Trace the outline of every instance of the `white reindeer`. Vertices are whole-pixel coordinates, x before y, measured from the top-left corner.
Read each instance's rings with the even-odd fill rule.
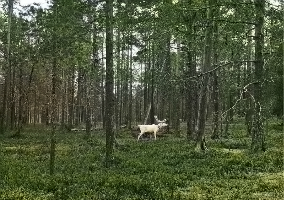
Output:
[[[138,140],[139,142],[139,139],[143,134],[147,132],[155,134],[154,135],[155,141],[156,139],[156,134],[159,129],[165,126],[169,126],[165,123],[160,123],[157,125],[154,124],[150,125],[138,125],[138,128],[139,126],[141,132],[140,133],[138,136],[137,142]]]

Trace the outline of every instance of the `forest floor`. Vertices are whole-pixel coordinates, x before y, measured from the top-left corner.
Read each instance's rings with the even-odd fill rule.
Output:
[[[256,154],[249,151],[251,139],[246,135],[244,126],[236,125],[229,129],[228,139],[210,140],[208,135],[207,145],[209,150],[202,152],[195,152],[193,143],[187,142],[183,134],[178,137],[173,134],[162,137],[158,137],[156,141],[150,140],[137,141],[128,131],[118,133],[117,138],[119,145],[115,150],[114,154],[113,167],[106,169],[104,165],[105,139],[103,132],[94,132],[90,138],[86,139],[84,132],[56,133],[56,142],[55,175],[49,176],[49,135],[50,131],[41,126],[27,127],[19,138],[13,138],[10,134],[0,135],[0,199],[6,200],[27,199],[61,199],[158,199],[268,199],[284,199],[283,154],[284,150],[283,143],[283,131],[274,123],[270,123],[266,129],[269,133],[266,133],[267,150]]]

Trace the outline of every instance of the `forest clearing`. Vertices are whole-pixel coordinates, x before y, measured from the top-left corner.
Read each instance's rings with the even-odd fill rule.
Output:
[[[144,140],[137,142],[137,138],[128,131],[120,132],[117,135],[119,146],[115,148],[113,164],[109,170],[104,167],[105,138],[104,133],[99,131],[93,132],[91,138],[86,138],[86,132],[75,132],[67,133],[61,132],[56,135],[56,151],[55,172],[53,176],[49,175],[49,136],[44,127],[27,127],[20,138],[13,138],[0,136],[1,141],[0,152],[1,159],[0,166],[0,199],[77,199],[194,199],[283,199],[284,195],[283,156],[283,132],[279,123],[271,122],[268,127],[269,132],[266,139],[268,148],[266,152],[254,154],[249,151],[251,139],[246,134],[244,126],[230,125],[229,138],[214,141],[208,138],[208,150],[204,152],[195,152],[193,143],[187,141],[185,132],[178,136],[168,133],[164,137],[158,136],[157,140]]]

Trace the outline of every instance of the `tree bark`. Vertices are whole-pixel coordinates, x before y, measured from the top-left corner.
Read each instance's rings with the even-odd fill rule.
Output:
[[[85,108],[86,118],[85,122],[86,120],[86,134],[88,138],[91,136],[91,113],[90,96],[90,83],[89,76],[86,76],[85,85],[86,83],[85,94],[85,99],[86,103]]]
[[[115,113],[115,119],[116,131],[121,125],[121,109],[120,104],[121,106],[121,72],[121,60],[120,56],[121,52],[121,44],[120,39],[121,34],[119,29],[116,38],[117,60],[116,58],[117,62],[116,81],[116,96]]]
[[[155,65],[154,48],[154,44],[152,44],[152,52],[151,57],[152,55],[151,70],[151,91],[150,95],[151,99],[150,100],[151,104],[150,111],[150,124],[154,124],[155,122],[154,115],[155,115],[154,98],[155,84],[154,86],[155,80],[154,82],[155,78]]]
[[[10,122],[9,121],[10,125],[10,129],[13,130],[15,128],[15,124],[16,116],[15,117],[16,108],[15,91],[15,81],[16,71],[15,66],[16,68],[16,63],[14,63],[12,69],[12,74],[11,87],[10,104],[10,120],[9,118]]]
[[[57,53],[57,23],[58,25],[57,12],[58,6],[56,1],[55,1],[53,9],[55,14],[54,23],[52,34],[53,42],[52,47],[53,51],[52,60],[52,77],[51,86],[52,84],[51,93],[51,125],[50,144],[50,163],[49,167],[50,171],[50,175],[54,175],[55,161],[55,156],[56,140],[55,136],[56,132],[56,127],[55,123],[56,119],[57,103],[56,95],[58,87],[58,73],[57,64],[58,66]]]
[[[198,126],[197,133],[196,150],[204,150],[206,149],[205,138],[205,131],[206,113],[206,109],[208,104],[207,99],[208,101],[208,92],[209,78],[208,74],[204,76],[203,83],[201,91],[201,96],[199,110]],[[213,24],[212,26],[213,16],[213,7],[215,3],[215,0],[208,0],[209,4],[209,7],[207,13],[207,21],[208,19],[205,35],[205,43],[204,54],[203,73],[212,69],[211,62],[212,42]]]
[[[132,45],[133,44],[129,45],[130,52],[129,61],[128,60],[129,64],[129,94],[128,111],[128,129],[131,130],[132,122],[133,105],[133,98],[132,94],[133,95],[132,91],[133,87],[132,83],[133,81],[133,77],[132,60]],[[131,43],[132,43],[132,41],[128,41]],[[130,35],[131,36],[132,36],[131,32]]]
[[[252,99],[246,94],[244,94],[246,99],[245,104],[245,122],[247,129],[247,135],[250,136],[252,135],[252,131],[251,133],[252,127],[252,116],[253,112],[252,103]],[[245,85],[249,84],[252,80],[252,73],[253,69],[252,62],[247,62],[246,64],[246,68],[244,71],[245,74],[244,75],[245,80],[244,81]],[[252,43],[252,39],[251,32],[250,30],[248,34],[247,55],[247,60],[249,61],[253,60]],[[249,87],[248,89],[249,91],[247,92],[251,93],[251,89]],[[249,26],[249,29],[251,29],[251,26]]]
[[[17,127],[16,136],[20,136],[22,128],[23,110],[24,105],[23,102],[24,98],[23,87],[23,78],[22,67],[20,67],[19,72],[19,97],[18,114],[18,120]]]
[[[68,77],[68,130],[70,131],[73,126],[74,120],[74,102],[75,84],[75,67],[73,66],[70,73]]]
[[[84,86],[85,72],[83,68],[79,66],[78,73],[78,87],[76,99],[75,110],[76,114],[75,121],[75,125],[77,126],[81,124],[82,120],[82,116],[84,107],[82,105],[84,93]]]
[[[51,107],[52,105],[51,113],[51,126],[52,128],[50,138],[50,173],[51,175],[54,174],[55,156],[55,142],[56,144],[55,136],[56,128],[55,124],[56,112],[57,108],[56,110],[56,98],[57,80],[57,59],[55,56],[56,56],[55,54],[53,60],[52,77],[52,83],[51,102]]]
[[[264,42],[263,27],[264,23],[265,5],[265,0],[255,0],[256,17],[255,34],[255,75],[255,79],[258,83],[254,85],[254,91],[255,107],[253,119],[252,136],[252,142],[251,146],[253,151],[257,151],[261,150],[265,151],[265,147],[264,130],[263,124],[264,120],[262,115],[262,102],[263,94],[262,90],[263,76],[263,69],[264,65],[263,54],[262,52],[264,47]]]
[[[65,78],[65,73],[63,69],[62,71],[62,78],[63,82],[62,87],[62,95],[61,110],[61,129],[64,130],[66,126],[65,122],[66,114],[66,88],[67,86]]]
[[[7,40],[7,44],[6,61],[5,76],[4,89],[3,94],[4,92],[2,106],[1,110],[0,127],[0,134],[3,134],[5,131],[7,127],[7,121],[10,120],[8,115],[6,114],[10,112],[8,111],[7,110],[7,105],[10,106],[11,100],[10,96],[11,78],[11,57],[10,59],[11,53],[11,28],[12,20],[13,8],[14,0],[9,0],[8,5],[8,21]]]
[[[196,82],[193,80],[188,80],[189,82],[189,86],[186,87],[186,96],[187,94],[186,103],[186,107],[187,113],[186,111],[187,125],[187,138],[188,140],[192,140],[194,136],[193,137],[195,130],[195,106],[197,99],[195,92],[197,88],[196,87]],[[196,68],[194,63],[193,62],[193,53],[191,49],[191,46],[190,43],[188,47],[189,49],[187,53],[187,78],[194,76],[196,73]]]
[[[106,104],[105,87],[104,82],[106,82],[105,77],[105,73],[104,64],[102,64],[101,69],[102,69],[101,76],[101,99],[102,103],[100,104],[102,104],[101,111],[101,117],[103,129],[107,128],[106,127],[106,118],[105,120],[106,112],[106,108],[105,110],[106,105],[104,104]],[[102,58],[104,58],[104,52],[103,50],[101,54]],[[102,49],[104,49],[103,43],[102,45]]]
[[[189,141],[194,139],[195,127],[196,117],[197,119],[196,113],[198,109],[196,106],[197,106],[197,100],[198,102],[197,93],[196,81],[189,78],[196,75],[196,65],[194,62],[195,52],[193,46],[194,46],[195,36],[195,30],[193,26],[193,24],[195,20],[196,15],[194,13],[192,16],[192,20],[189,22],[188,27],[188,32],[186,58],[186,75],[185,79],[189,80],[188,81],[188,85],[185,85],[185,95],[186,93],[185,100],[185,107],[186,109],[185,116],[187,124],[187,138]],[[192,2],[190,0],[190,6]]]
[[[219,81],[218,72],[215,70],[213,73],[213,89],[212,93],[213,105],[213,114],[212,129],[212,133],[211,138],[214,139],[218,139],[219,137],[219,124],[220,124],[219,120],[220,116],[219,107]],[[218,35],[218,29],[217,22],[214,22],[213,29],[214,29],[214,33],[213,37],[214,37],[213,51],[214,57],[213,55],[214,62],[214,66],[216,66],[218,62],[218,40],[219,40]]]
[[[113,119],[113,114],[114,96],[113,91],[114,87],[114,83],[113,60],[113,0],[106,0],[106,5],[105,9],[106,15],[106,77],[105,81],[106,93],[106,115],[105,119],[106,131],[106,159],[105,161],[106,167],[110,167],[111,165],[112,158],[113,154],[114,142]]]

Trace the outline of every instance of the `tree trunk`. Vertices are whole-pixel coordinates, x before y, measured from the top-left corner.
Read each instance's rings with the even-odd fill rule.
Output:
[[[198,126],[197,133],[196,150],[204,150],[206,149],[205,138],[205,131],[206,113],[206,109],[208,104],[207,99],[208,101],[208,92],[209,78],[208,74],[203,77],[203,83],[201,91],[201,96],[199,110]],[[204,54],[203,73],[212,69],[211,62],[212,41],[213,25],[212,27],[213,19],[213,7],[215,3],[215,0],[208,0],[209,4],[209,7],[207,13],[207,18],[208,22],[205,34],[205,43]]]
[[[150,110],[150,107],[148,106],[149,102],[149,78],[148,74],[150,70],[150,61],[151,63],[150,54],[150,43],[148,40],[146,43],[146,47],[148,47],[148,55],[145,55],[145,64],[146,62],[144,69],[144,96],[143,100],[144,100],[143,108],[144,124],[147,124],[148,114],[149,114]],[[149,109],[149,112],[148,111]]]
[[[104,82],[106,81],[105,78],[104,72],[105,74],[104,64],[102,64],[101,81],[101,99],[102,103],[101,112],[101,117],[103,129],[105,129],[106,123],[105,118],[106,114],[105,103],[106,105],[105,89],[106,85],[105,87]],[[102,58],[104,58],[104,52],[103,50],[101,54]],[[103,43],[102,45],[102,49],[104,49]]]
[[[23,101],[24,97],[23,90],[23,79],[22,68],[20,65],[19,74],[19,102],[18,109],[19,107],[18,112],[18,120],[16,136],[20,136],[22,128],[23,110],[23,105],[24,107]]]
[[[182,118],[181,113],[181,101],[182,101],[180,89],[180,84],[178,84],[173,86],[173,94],[171,98],[172,98],[173,106],[174,124],[174,128],[176,135],[180,136],[180,118]],[[177,57],[176,62],[174,68],[174,73],[176,77],[180,77],[180,73],[179,71],[180,65],[183,65],[181,57],[180,45],[180,41],[178,39],[177,44]],[[169,47],[170,49],[170,46]]]
[[[251,31],[249,31],[248,35],[247,54],[247,58],[248,62],[246,63],[245,76],[244,74],[245,82],[244,80],[245,85],[249,84],[252,80],[252,74],[253,68],[251,60],[253,60],[252,44],[252,40]],[[252,99],[248,96],[250,95],[245,94],[246,101],[245,102],[245,123],[247,127],[247,135],[250,136],[253,134],[251,132],[252,128],[252,116],[253,112],[252,103]],[[249,91],[247,92],[251,93],[250,88],[248,88]],[[251,27],[248,28],[251,29]]]
[[[65,124],[66,112],[66,89],[67,85],[66,87],[67,84],[66,83],[64,70],[62,70],[62,78],[63,82],[62,89],[62,95],[61,110],[61,129],[64,130],[66,126]]]
[[[82,111],[83,113],[82,104],[83,95],[84,79],[85,75],[84,70],[79,65],[78,74],[78,87],[76,99],[75,110],[76,114],[75,121],[75,125],[78,126],[82,121]]]
[[[7,112],[7,105],[10,106],[10,95],[11,75],[11,57],[10,59],[11,53],[11,27],[13,10],[13,6],[14,0],[9,0],[8,5],[8,21],[7,40],[7,48],[6,61],[5,76],[4,89],[3,94],[4,92],[2,106],[1,110],[0,127],[0,134],[2,134],[5,132],[7,125],[7,121],[10,120],[8,116],[6,116]]]
[[[73,126],[74,120],[74,102],[75,84],[75,67],[73,66],[70,73],[68,77],[68,130],[70,131]]]
[[[252,142],[251,146],[253,151],[257,151],[261,150],[265,151],[265,146],[264,131],[263,122],[264,120],[262,114],[262,101],[263,95],[262,91],[263,75],[263,69],[264,65],[263,54],[262,52],[264,47],[264,42],[263,27],[264,23],[265,5],[265,0],[255,0],[256,17],[255,34],[255,79],[257,82],[254,86],[254,90],[255,108],[253,117],[252,138]]]
[[[186,96],[187,94],[186,103],[186,107],[187,113],[186,111],[187,119],[187,139],[189,140],[193,139],[194,136],[193,135],[195,131],[195,109],[195,105],[197,98],[195,95],[195,90],[197,89],[195,86],[196,84],[194,80],[189,79],[189,86],[186,87]],[[188,73],[186,74],[188,74],[187,78],[189,78],[195,75],[196,73],[196,68],[194,63],[193,62],[193,55],[192,51],[190,47],[192,45],[188,44],[190,45],[189,48],[190,48],[187,53],[187,62],[188,68],[187,66]]]
[[[55,56],[53,61],[52,78],[52,83],[51,102],[51,107],[52,105],[51,114],[51,127],[52,127],[50,139],[50,173],[51,175],[54,174],[55,156],[55,142],[56,144],[55,136],[56,128],[55,124],[56,112],[56,100],[57,78],[57,61]]]
[[[212,93],[213,105],[213,114],[212,129],[212,133],[211,137],[212,139],[216,139],[219,138],[219,120],[220,116],[219,111],[219,83],[218,72],[215,70],[213,73],[213,89]],[[213,28],[214,30],[214,48],[213,46],[214,54],[213,58],[214,60],[214,66],[216,66],[218,62],[218,54],[217,50],[218,46],[218,39],[219,41],[218,34],[218,29],[217,22],[214,22]]]
[[[111,165],[112,158],[113,154],[114,142],[113,119],[113,111],[114,97],[113,92],[114,84],[113,59],[113,0],[106,0],[106,5],[105,9],[106,15],[106,77],[105,81],[106,93],[106,110],[105,114],[106,114],[105,120],[106,130],[106,159],[105,161],[106,167],[110,167]]]
[[[131,130],[132,122],[132,115],[133,111],[132,111],[133,106],[132,87],[133,77],[132,60],[132,45],[129,45],[130,52],[129,61],[128,60],[129,64],[129,77],[130,75],[129,80],[129,94],[128,111],[128,129]],[[131,43],[132,43],[132,41],[128,41]],[[131,37],[131,34],[130,35]]]
[[[85,122],[86,120],[86,134],[88,138],[91,136],[91,114],[90,97],[90,83],[89,76],[86,76],[85,85],[86,85],[85,92],[85,99],[86,103],[85,108],[86,118]]]
[[[99,87],[100,83],[99,78],[100,66],[99,57],[98,32],[98,28],[96,23],[97,17],[96,13],[98,12],[95,12],[94,11],[93,18],[93,22],[92,41],[92,47],[93,61],[93,65],[94,87],[93,91],[94,99],[94,111],[95,113],[99,113],[98,111],[97,104],[99,104],[99,95],[97,91],[99,91]],[[98,1],[94,1],[94,5],[93,6],[95,10],[96,11]],[[94,127],[97,121],[97,117],[95,117],[94,122]],[[102,72],[101,72],[102,74],[104,73]]]
[[[123,122],[122,123],[123,117],[123,78],[122,71],[123,67],[124,55],[123,50],[121,50],[121,57],[120,61],[123,61],[121,62],[120,63],[120,72],[119,76],[120,80],[119,85],[119,101],[118,99],[119,103],[119,125],[121,126]]]
[[[56,36],[57,30],[57,10],[58,6],[56,1],[55,1],[53,9],[54,9],[55,15],[53,31],[52,35],[53,39],[53,51],[52,76],[52,80],[51,85],[52,83],[51,94],[51,126],[52,128],[50,136],[50,175],[54,175],[55,161],[55,156],[56,140],[55,136],[56,132],[56,125],[55,125],[57,106],[57,102],[56,95],[58,87],[57,82],[58,82],[58,78],[57,73],[58,75],[57,64],[57,38],[57,34]]]
[[[16,63],[13,63],[12,75],[11,86],[10,107],[10,128],[12,131],[15,127],[15,123],[16,117],[15,119],[16,115],[15,117],[16,108],[15,91],[15,84],[16,68],[15,70]]]
[[[124,70],[122,71],[125,73],[122,73],[122,95],[121,93],[122,101],[122,121],[123,125],[127,126],[128,119],[128,115],[129,93],[128,94],[129,90],[128,86],[129,82],[128,80],[129,76],[129,63],[128,65],[129,57],[129,53],[130,49],[128,47],[128,52],[126,56],[124,56],[124,52],[122,52],[122,66]],[[124,45],[123,49],[125,49],[127,48],[126,44],[126,40],[123,44]]]
[[[195,28],[193,27],[193,23],[195,20],[196,15],[192,15],[192,20],[188,25],[188,33],[189,37],[187,42],[186,63],[186,77],[185,77],[188,81],[188,85],[185,85],[185,110],[186,108],[185,116],[187,124],[187,139],[190,140],[194,139],[195,128],[196,118],[197,118],[196,113],[198,109],[197,108],[197,93],[196,81],[190,78],[196,75],[196,65],[194,62],[195,53],[193,49],[195,38]]]
[[[155,63],[154,58],[155,60],[154,53],[154,44],[152,44],[152,57],[151,74],[151,91],[150,98],[151,96],[150,103],[151,101],[150,116],[150,124],[154,124],[155,123],[154,114],[155,116],[154,100],[154,94],[155,88],[154,90],[155,84],[154,86],[155,72]]]
[[[120,108],[121,102],[121,66],[121,60],[120,56],[121,52],[120,32],[119,29],[117,34],[116,41],[117,56],[117,60],[116,83],[116,96],[115,113],[115,117],[116,131],[121,125],[121,106]]]

